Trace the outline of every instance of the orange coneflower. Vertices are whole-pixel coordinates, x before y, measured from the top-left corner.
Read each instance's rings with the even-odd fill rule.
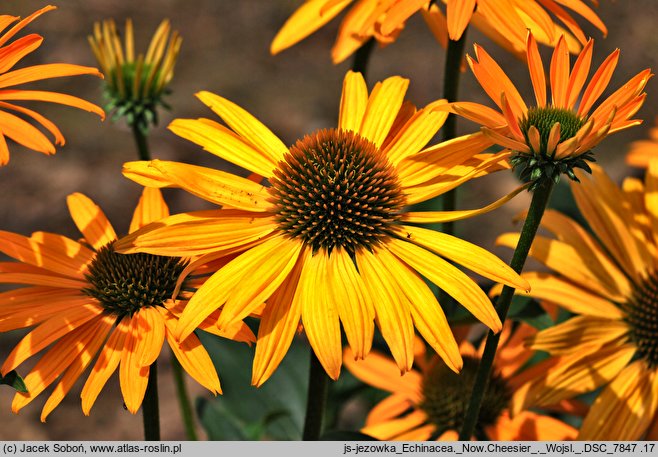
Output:
[[[516,88],[504,72],[482,47],[475,45],[475,59],[468,56],[468,62],[477,80],[501,111],[499,112],[478,103],[458,102],[450,105],[451,110],[482,125],[482,130],[492,141],[516,152],[512,163],[523,168],[522,178],[538,183],[545,178],[557,181],[562,173],[566,173],[570,178],[575,179],[574,168],[589,169],[587,161],[592,159],[590,150],[610,134],[640,124],[641,120],[631,119],[645,101],[644,87],[652,75],[649,69],[643,70],[594,108],[610,80],[619,58],[619,49],[610,54],[595,73],[585,88],[585,82],[589,74],[593,48],[593,40],[589,40],[571,68],[565,38],[561,37],[553,53],[549,74],[551,94],[550,101],[547,97],[545,72],[533,33],[527,33],[527,61],[537,105],[528,107]]]
[[[372,352],[364,361],[356,361],[349,350],[345,351],[344,361],[350,372],[363,382],[391,393],[371,410],[361,431],[379,440],[427,440],[432,439],[457,440],[457,432],[461,429],[483,347],[478,351],[465,339],[460,345],[460,351],[464,360],[464,366],[460,374],[449,371],[435,356],[428,358],[423,343],[416,339],[416,365],[420,369],[408,372],[402,376],[393,361],[384,355]],[[577,431],[572,427],[552,417],[529,411],[524,411],[511,418],[509,411],[509,405],[512,395],[525,377],[521,368],[532,356],[532,352],[523,348],[524,339],[536,332],[533,328],[522,324],[512,333],[512,324],[506,324],[501,337],[501,343],[494,363],[495,369],[490,378],[483,402],[476,430],[477,437],[493,440],[563,440],[575,438]]]
[[[84,236],[84,240],[76,241],[53,233],[37,232],[28,237],[8,232],[0,232],[0,251],[21,262],[0,262],[0,283],[26,284],[26,287],[0,293],[0,332],[35,326],[11,352],[0,369],[3,376],[52,344],[24,379],[28,392],[15,394],[11,410],[17,412],[33,400],[60,376],[59,382],[44,406],[41,417],[42,422],[61,401],[97,355],[97,359],[82,390],[82,410],[88,415],[98,395],[113,372],[119,369],[120,386],[127,409],[134,414],[139,409],[147,387],[150,365],[158,358],[165,339],[181,365],[194,379],[214,393],[221,392],[219,380],[209,356],[194,333],[179,342],[172,335],[186,302],[185,297],[170,299],[186,263],[183,259],[146,254],[124,255],[116,253],[113,246],[117,238],[113,228],[99,207],[81,193],[68,196],[69,209],[74,221]],[[159,190],[146,188],[135,210],[130,227],[131,232],[169,214]],[[222,333],[209,321],[199,327],[213,333],[245,341],[253,340],[253,335],[241,322]]]
[[[550,404],[585,393],[601,389],[581,427],[578,440],[636,440],[644,438],[654,440],[658,437],[658,278],[656,274],[658,263],[658,162],[652,161],[644,183],[634,178],[627,178],[620,190],[599,167],[594,166],[591,179],[578,170],[582,182],[572,188],[577,205],[595,236],[566,216],[550,210],[543,216],[542,225],[556,237],[537,237],[529,254],[550,268],[553,272],[529,272],[522,275],[532,284],[531,296],[557,305],[577,315],[556,326],[542,331],[529,341],[531,348],[552,354],[540,375],[521,387],[514,400],[515,410]],[[500,244],[512,247],[516,245],[518,234],[510,233],[499,237]]]
[[[470,22],[500,45],[518,54],[524,50],[526,31],[532,29],[540,42],[554,46],[560,34],[566,34],[570,51],[577,52],[586,41],[585,34],[574,19],[563,7],[569,8],[581,15],[605,34],[607,29],[598,16],[581,0],[565,2],[558,0],[447,0],[445,15],[436,3],[424,0],[327,0],[308,0],[295,11],[275,37],[271,45],[271,53],[276,54],[302,40],[326,24],[348,6],[353,5],[342,21],[332,52],[332,61],[340,63],[373,37],[383,46],[394,41],[412,15],[421,12],[429,27],[441,45],[445,47],[448,39],[458,40]],[[568,31],[559,26],[552,17],[551,13],[567,27]]]
[[[9,162],[9,153],[5,136],[30,149],[47,154],[55,154],[55,145],[38,129],[22,118],[10,112],[18,113],[34,121],[50,132],[54,136],[56,145],[63,145],[65,140],[57,126],[42,115],[30,109],[11,103],[15,101],[35,100],[62,104],[93,112],[104,118],[104,111],[99,107],[84,100],[70,95],[46,91],[11,89],[15,86],[51,78],[88,74],[102,77],[101,73],[95,68],[63,63],[35,65],[19,69],[13,69],[18,62],[41,45],[44,38],[37,34],[30,34],[8,43],[18,32],[43,13],[55,9],[55,6],[46,6],[20,21],[7,30],[11,24],[19,20],[18,16],[0,15],[0,166]]]
[[[218,170],[167,161],[136,162],[125,164],[124,175],[148,186],[178,187],[225,208],[212,211],[177,215],[134,233],[116,246],[123,252],[148,252],[163,255],[207,255],[210,259],[240,253],[199,288],[184,311],[177,332],[183,339],[211,313],[220,308],[219,329],[238,321],[266,301],[259,329],[252,382],[259,385],[267,379],[284,357],[301,320],[314,352],[331,378],[338,378],[342,361],[341,322],[353,353],[362,358],[370,351],[376,321],[402,372],[412,367],[414,326],[454,371],[462,365],[459,352],[443,312],[422,276],[438,285],[492,329],[499,331],[501,324],[491,304],[476,283],[442,257],[448,258],[486,277],[517,287],[526,286],[508,266],[485,250],[455,237],[405,223],[436,221],[437,213],[407,213],[404,207],[432,198],[505,162],[506,155],[477,154],[491,144],[480,132],[421,150],[446,120],[445,114],[431,109],[442,100],[419,110],[404,101],[409,80],[394,76],[376,84],[370,96],[362,74],[350,72],[345,76],[337,128],[320,130],[308,135],[289,148],[258,120],[230,101],[205,91],[197,96],[225,121],[231,129],[209,119],[176,119],[170,126],[171,131],[200,145],[212,153],[267,178],[267,186]],[[462,217],[476,212],[451,212],[446,217]]]

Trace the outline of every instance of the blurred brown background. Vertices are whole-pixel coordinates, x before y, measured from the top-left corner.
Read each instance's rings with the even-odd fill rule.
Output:
[[[65,62],[96,66],[86,39],[96,21],[114,17],[122,30],[124,19],[132,16],[136,31],[137,49],[145,49],[158,23],[167,16],[184,39],[169,99],[174,110],[162,113],[160,125],[151,132],[150,143],[153,157],[224,168],[224,163],[194,145],[173,135],[165,127],[175,117],[214,117],[193,95],[197,90],[210,90],[233,100],[259,118],[288,144],[314,129],[335,126],[342,79],[351,62],[332,66],[329,51],[336,34],[338,20],[275,58],[269,55],[269,44],[279,27],[302,0],[70,0],[57,3],[59,9],[43,16],[29,26],[26,33],[36,32],[46,37],[43,45],[25,63]],[[74,109],[40,103],[34,107],[59,125],[68,142],[51,158],[10,143],[11,163],[0,170],[0,228],[28,235],[35,230],[53,231],[75,238],[79,236],[69,217],[64,199],[72,192],[82,192],[96,201],[105,211],[120,235],[125,234],[140,188],[120,175],[122,163],[137,159],[131,131],[122,123],[100,122],[97,117]],[[142,439],[141,417],[123,411],[116,377],[111,379],[88,419],[82,415],[79,403],[80,382],[44,424],[39,423],[40,409],[48,395],[44,394],[16,416],[10,412],[12,392],[5,386],[0,386],[0,439]],[[658,16],[658,3],[654,0],[616,1],[602,0],[598,12],[610,30],[605,40],[596,29],[584,27],[596,39],[594,65],[598,65],[617,46],[623,51],[611,87],[615,89],[645,67],[657,68],[658,36],[654,29]],[[441,97],[444,54],[419,16],[412,18],[396,43],[375,51],[371,61],[369,83],[397,74],[411,78],[408,98],[419,106]],[[596,151],[596,156],[617,181],[631,172],[623,160],[628,142],[645,137],[658,111],[655,84],[652,80],[647,87],[648,98],[638,117],[646,120],[644,125],[610,137]],[[512,228],[511,217],[529,204],[525,193],[497,212],[458,224],[459,235],[492,250],[496,235]],[[504,173],[465,187],[462,208],[482,206],[518,185],[510,174]],[[170,372],[160,371],[163,439],[183,439],[183,434],[174,399]],[[467,40],[482,43],[529,98],[532,93],[526,67],[472,29]],[[32,87],[70,93],[101,104],[100,80],[88,76],[41,82]],[[173,212],[188,211],[209,206],[181,191],[167,191],[166,196]],[[0,13],[24,16],[47,4],[30,0],[4,0]],[[469,72],[465,72],[460,92],[462,99],[490,103]],[[0,335],[0,359],[4,358],[20,336],[19,332]],[[474,131],[475,125],[461,120],[459,126],[461,133]],[[207,395],[190,382],[194,394]],[[508,258],[507,250],[495,250],[501,257]],[[546,63],[550,54],[543,48]]]

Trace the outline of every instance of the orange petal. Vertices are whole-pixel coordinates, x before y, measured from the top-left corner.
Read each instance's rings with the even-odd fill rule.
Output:
[[[97,250],[116,240],[117,236],[111,224],[99,206],[96,205],[91,199],[80,193],[72,193],[67,198],[67,204],[71,215],[76,225],[87,241],[90,244]]]

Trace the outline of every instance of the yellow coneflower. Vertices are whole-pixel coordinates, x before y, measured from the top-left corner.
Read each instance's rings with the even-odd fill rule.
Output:
[[[365,383],[391,393],[370,411],[361,432],[380,440],[424,441],[429,439],[456,440],[464,419],[482,349],[478,351],[466,339],[460,343],[460,350],[464,363],[461,373],[457,374],[447,369],[435,356],[428,358],[424,344],[416,339],[416,365],[419,369],[408,372],[402,376],[393,361],[384,355],[372,352],[364,361],[356,361],[349,350],[345,351],[344,362],[352,374]],[[521,412],[512,418],[509,412],[509,403],[515,390],[524,377],[521,367],[532,357],[532,352],[523,348],[523,340],[537,331],[523,324],[512,333],[512,324],[506,324],[494,365],[495,369],[489,380],[478,422],[476,436],[492,440],[561,440],[574,439],[578,432],[574,428],[550,416],[528,411]]]
[[[658,280],[656,273],[658,262],[658,162],[652,161],[644,183],[634,178],[626,178],[620,190],[599,167],[594,166],[591,179],[584,173],[577,171],[582,182],[572,188],[577,205],[596,238],[570,218],[556,211],[547,211],[541,224],[556,237],[537,237],[529,254],[550,268],[554,272],[530,272],[522,274],[532,285],[531,296],[559,306],[577,315],[560,324],[540,332],[528,341],[532,349],[549,352],[552,356],[538,376],[520,388],[514,400],[514,410],[551,404],[589,392],[601,389],[581,427],[578,440],[636,440],[644,438],[654,440],[658,437],[658,333]],[[498,238],[501,245],[514,246],[519,234],[509,233]]]
[[[431,110],[439,101],[419,110],[404,100],[409,80],[394,76],[376,84],[370,95],[361,73],[348,72],[344,80],[338,127],[310,133],[288,149],[269,129],[235,103],[206,91],[197,94],[230,128],[208,119],[176,119],[169,129],[225,159],[267,178],[267,186],[222,171],[174,162],[158,161],[126,163],[124,175],[147,186],[178,187],[225,208],[213,211],[180,214],[140,230],[116,245],[123,252],[148,252],[163,255],[205,255],[212,258],[239,254],[201,286],[186,308],[176,332],[183,339],[211,313],[220,308],[219,329],[242,319],[266,301],[259,329],[252,382],[259,385],[269,377],[287,351],[301,320],[312,347],[329,376],[338,378],[342,361],[341,322],[353,352],[360,358],[369,353],[376,321],[402,372],[412,367],[414,326],[454,371],[461,367],[461,358],[444,314],[422,276],[438,285],[496,332],[502,327],[496,312],[477,284],[443,257],[494,280],[522,288],[527,285],[499,259],[483,249],[455,237],[408,224],[463,217],[480,212],[407,213],[405,207],[439,195],[476,176],[483,175],[504,164],[506,155],[477,154],[492,143],[480,133],[460,138],[422,150],[446,119],[446,114]]]
[[[40,15],[57,7],[47,6],[22,19],[8,15],[0,15],[0,166],[9,163],[9,150],[5,139],[8,138],[30,149],[49,155],[56,152],[55,146],[40,130],[24,119],[13,113],[17,113],[43,127],[53,135],[56,145],[63,145],[65,140],[61,132],[54,123],[35,111],[12,103],[16,101],[42,101],[70,106],[95,113],[104,119],[104,112],[100,107],[77,97],[71,95],[45,91],[18,89],[13,87],[23,84],[53,78],[88,74],[102,77],[101,73],[95,68],[62,63],[34,65],[18,69],[14,68],[22,59],[37,49],[43,41],[43,37],[37,34],[30,34],[9,42],[13,37]]]
[[[654,126],[649,131],[649,138],[647,139],[635,141],[631,144],[626,156],[626,163],[634,167],[647,168],[651,160],[658,158],[658,116],[654,121]]]
[[[115,111],[114,115],[116,119],[125,117],[128,124],[146,132],[151,125],[157,124],[158,118],[157,110],[159,106],[168,107],[163,98],[168,94],[168,85],[173,77],[175,64],[180,50],[182,39],[176,31],[171,32],[169,20],[163,20],[156,31],[145,54],[135,54],[132,20],[126,19],[125,34],[123,45],[113,19],[94,24],[94,33],[89,38],[90,45],[105,76],[105,96],[108,101],[106,109]]]
[[[30,238],[14,233],[0,231],[0,251],[20,262],[0,262],[0,283],[23,284],[28,286],[0,293],[0,332],[35,326],[7,357],[0,369],[2,376],[13,370],[29,358],[52,345],[24,378],[28,393],[16,393],[11,408],[16,413],[33,400],[59,377],[59,381],[44,406],[41,417],[42,422],[61,401],[92,361],[98,356],[82,391],[82,411],[88,414],[105,383],[118,368],[121,389],[125,405],[130,412],[137,413],[148,385],[149,366],[158,358],[165,340],[182,366],[194,379],[214,393],[221,392],[220,383],[210,357],[194,334],[180,341],[172,337],[179,315],[186,303],[186,297],[171,298],[180,274],[187,262],[179,258],[140,254],[126,256],[116,253],[113,245],[117,238],[114,229],[99,207],[82,194],[71,194],[67,201],[73,220],[84,236],[84,240],[77,241],[52,233],[36,232]],[[168,209],[158,189],[145,189],[132,217],[130,232],[168,215]],[[222,333],[209,320],[199,326],[206,331],[244,341],[254,340],[253,334],[241,322]]]
[[[449,38],[458,41],[469,21],[503,47],[517,54],[525,49],[525,36],[528,29],[532,29],[540,42],[554,46],[560,34],[565,34],[568,38],[569,49],[576,53],[586,41],[584,33],[575,20],[563,7],[571,8],[606,34],[607,29],[598,16],[581,0],[566,2],[552,0],[447,0],[445,16],[436,3],[424,0],[308,0],[292,14],[271,43],[271,54],[276,54],[304,39],[329,22],[347,7],[352,5],[342,22],[331,54],[334,63],[340,63],[373,37],[383,46],[395,41],[408,19],[413,15],[420,12],[440,44],[445,47]],[[557,24],[557,19],[567,27],[568,31]]]
[[[585,83],[589,74],[593,48],[593,40],[589,40],[571,68],[565,38],[561,37],[553,53],[549,73],[551,93],[551,100],[547,98],[545,72],[533,33],[527,33],[527,62],[537,105],[528,107],[516,88],[504,72],[482,47],[475,45],[475,58],[467,57],[471,70],[484,90],[499,108],[500,112],[476,103],[458,102],[449,106],[452,111],[482,125],[482,130],[492,141],[515,152],[511,163],[522,168],[522,178],[538,183],[543,179],[558,180],[563,173],[575,180],[574,168],[589,170],[588,161],[592,159],[590,150],[608,135],[642,123],[632,118],[642,105],[646,96],[643,90],[652,74],[649,69],[643,70],[594,108],[608,84],[617,64],[620,52],[616,50],[608,56],[595,73],[585,88]]]

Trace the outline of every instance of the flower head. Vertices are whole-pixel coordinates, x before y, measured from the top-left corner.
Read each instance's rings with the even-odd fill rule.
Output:
[[[472,23],[497,43],[516,54],[522,54],[525,48],[525,37],[528,29],[532,29],[540,42],[554,46],[561,34],[565,34],[570,52],[577,52],[586,42],[585,34],[572,16],[554,0],[446,0],[445,15],[436,2],[424,0],[307,0],[292,15],[277,34],[271,45],[271,54],[276,54],[306,38],[329,22],[346,8],[351,5],[341,24],[336,41],[332,49],[332,59],[334,63],[340,63],[352,54],[366,42],[373,38],[382,46],[392,43],[403,29],[407,20],[412,16],[420,12],[437,40],[443,47],[447,46],[448,39],[459,40],[467,25]],[[605,34],[607,29],[598,16],[581,0],[573,0],[564,5],[581,15]],[[567,30],[558,25],[556,18],[566,26]]]
[[[12,87],[28,83],[53,78],[88,74],[102,77],[101,73],[95,68],[63,63],[45,64],[34,65],[18,69],[13,69],[22,59],[37,49],[43,43],[43,37],[37,34],[30,34],[9,42],[12,38],[35,19],[44,13],[53,10],[55,6],[47,6],[22,19],[14,16],[0,15],[0,166],[9,162],[9,152],[6,137],[27,148],[50,155],[56,152],[55,146],[42,132],[28,121],[32,121],[52,134],[56,145],[63,145],[65,140],[61,132],[54,123],[35,111],[13,103],[15,101],[43,101],[70,106],[95,113],[104,119],[104,111],[99,107],[75,96],[47,91],[16,89]]]
[[[656,439],[658,428],[658,279],[656,275],[658,262],[658,162],[651,162],[644,184],[636,178],[627,178],[620,190],[599,167],[594,166],[591,179],[579,170],[581,185],[571,185],[576,203],[596,238],[574,221],[558,212],[549,210],[542,219],[542,226],[554,234],[556,238],[536,237],[529,254],[550,268],[553,272],[529,272],[522,275],[533,285],[530,296],[559,306],[576,315],[564,322],[540,332],[528,341],[532,349],[548,352],[551,356],[534,378],[523,386],[514,400],[514,410],[547,405],[600,389],[582,425],[578,440],[621,440]],[[513,247],[519,235],[511,233],[499,237],[499,244]]]
[[[495,143],[514,152],[512,164],[521,168],[523,178],[532,181],[534,186],[546,179],[551,179],[557,182],[563,173],[576,180],[574,169],[579,168],[589,171],[588,161],[594,161],[590,150],[609,135],[642,122],[632,118],[642,105],[647,95],[642,91],[652,75],[649,69],[640,72],[607,98],[594,107],[609,83],[619,58],[619,49],[608,56],[585,87],[590,68],[593,49],[593,40],[588,41],[570,70],[569,54],[564,36],[560,39],[553,53],[549,72],[551,95],[550,101],[547,97],[545,72],[533,34],[527,33],[527,62],[537,105],[528,107],[516,88],[498,64],[479,46],[475,45],[475,59],[468,57],[469,64],[480,85],[499,108],[500,112],[476,103],[458,102],[451,105],[451,110],[482,125],[482,131]]]
[[[392,393],[371,410],[361,431],[379,440],[427,440],[431,439],[456,440],[458,432],[461,428],[471,394],[482,349],[478,352],[469,341],[461,341],[460,349],[464,362],[463,370],[458,374],[446,369],[436,356],[427,357],[423,343],[416,339],[416,364],[419,368],[401,376],[393,361],[381,354],[372,352],[364,361],[355,361],[349,350],[345,351],[344,361],[350,372],[365,383]],[[477,436],[485,436],[491,440],[557,440],[574,439],[577,431],[565,423],[546,415],[525,411],[511,418],[509,410],[509,405],[512,395],[523,378],[521,367],[532,357],[532,352],[523,348],[524,339],[536,332],[531,327],[522,325],[512,332],[512,325],[506,325],[501,336],[501,345],[496,355],[495,370],[492,374],[483,401],[477,428]]]
[[[422,150],[446,119],[446,113],[431,110],[439,101],[419,110],[404,100],[408,80],[395,76],[377,84],[369,96],[362,74],[349,72],[344,79],[338,126],[309,134],[288,148],[267,127],[234,103],[205,91],[197,96],[225,121],[229,128],[209,119],[176,119],[169,129],[225,159],[268,179],[264,184],[218,170],[172,162],[159,161],[126,163],[124,175],[147,186],[178,187],[225,208],[219,210],[180,214],[134,233],[116,246],[124,252],[145,252],[179,256],[196,255],[232,259],[195,292],[178,325],[178,335],[183,339],[211,313],[220,308],[218,327],[223,328],[241,319],[266,302],[259,329],[252,382],[259,385],[269,377],[287,351],[301,320],[312,347],[330,377],[338,378],[342,361],[341,323],[354,354],[361,359],[370,351],[376,321],[402,372],[412,366],[414,326],[454,371],[461,367],[461,359],[444,314],[422,276],[434,282],[494,330],[500,330],[500,321],[487,297],[469,277],[441,257],[448,258],[484,276],[517,287],[525,286],[511,269],[487,251],[458,238],[407,224],[468,217],[481,211],[409,213],[405,207],[440,194],[468,180],[504,166],[505,155],[477,154],[491,144],[480,132]]]
[[[36,232],[30,238],[8,232],[0,232],[0,251],[20,262],[0,262],[0,282],[27,285],[0,294],[0,332],[35,326],[7,357],[0,370],[3,376],[52,344],[24,379],[29,393],[16,393],[11,409],[16,413],[34,399],[59,377],[59,382],[46,402],[41,415],[42,422],[61,401],[98,354],[97,359],[82,390],[82,410],[87,415],[104,385],[117,367],[125,405],[133,414],[139,409],[148,384],[149,366],[158,358],[165,340],[181,364],[190,375],[213,393],[221,392],[219,381],[210,357],[194,334],[181,341],[174,340],[172,333],[190,294],[179,294],[174,298],[179,277],[188,264],[185,259],[147,254],[121,255],[113,247],[117,237],[113,228],[99,207],[81,193],[68,196],[69,211],[85,239],[77,241],[52,233]],[[133,216],[130,232],[169,214],[158,189],[145,189]],[[222,333],[210,322],[203,322],[199,327],[216,334],[244,341],[252,341],[253,335],[241,322]]]
[[[114,119],[125,117],[128,124],[146,132],[151,125],[156,125],[158,121],[157,107],[169,108],[163,97],[169,93],[168,85],[173,77],[174,68],[182,41],[176,30],[170,34],[170,25],[168,20],[163,20],[152,37],[151,42],[146,53],[135,56],[132,20],[126,19],[124,46],[123,47],[113,19],[94,24],[94,35],[89,37],[90,45],[105,76],[105,97],[108,101],[106,107],[108,111],[114,110]]]

